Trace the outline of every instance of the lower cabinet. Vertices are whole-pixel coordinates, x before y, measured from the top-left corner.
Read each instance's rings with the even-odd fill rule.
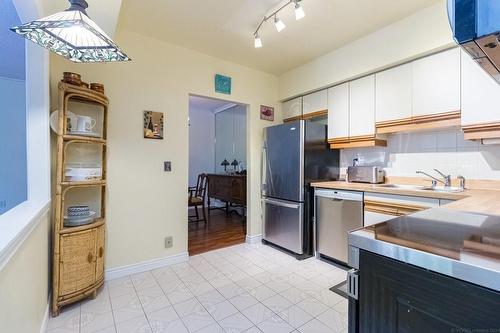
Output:
[[[364,226],[370,226],[379,223],[387,221],[397,217],[399,215],[388,214],[376,212],[368,210],[365,207],[364,214]]]
[[[97,228],[61,235],[60,248],[59,287],[59,297],[71,296],[90,288],[103,279],[104,273],[104,225]]]
[[[438,207],[440,204],[440,199],[397,195],[376,193],[365,193],[364,200],[364,226],[368,226],[379,223],[384,222],[397,217],[407,215],[433,207]]]
[[[358,316],[359,332],[406,333],[479,332],[491,332],[500,330],[500,293],[423,269],[365,251],[360,251],[359,264],[359,308]]]

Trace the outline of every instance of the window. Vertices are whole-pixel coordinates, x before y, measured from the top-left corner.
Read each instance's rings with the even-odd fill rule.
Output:
[[[16,69],[23,68],[24,75],[18,73],[19,77],[24,79],[24,96],[18,100],[19,113],[10,113],[12,111],[6,108],[6,99],[11,97],[2,90],[0,96],[0,195],[7,198],[16,197],[15,201],[8,203],[6,199],[5,205],[0,212],[0,270],[5,266],[40,222],[47,221],[50,204],[50,162],[49,117],[49,56],[47,50],[31,42],[25,43],[22,38],[11,38],[16,36],[7,29],[16,24],[9,20],[13,19],[25,22],[42,16],[36,1],[16,0],[0,0],[0,40],[3,44],[0,48],[0,73],[5,76],[8,71],[11,78]],[[23,126],[6,123],[8,110],[9,115],[19,116],[18,121],[25,124]],[[4,174],[6,167],[15,165],[15,169],[11,168],[8,175]],[[14,49],[21,53],[11,55]],[[14,176],[19,177],[17,181],[13,181]],[[22,84],[17,87],[22,91]],[[17,156],[12,155],[14,150]],[[18,193],[14,197],[13,192]]]
[[[27,150],[26,142],[27,138],[26,131],[26,86],[25,41],[12,33],[9,28],[20,24],[20,20],[16,10],[11,0],[0,0],[0,39],[3,45],[0,51],[0,177],[0,215],[8,211],[23,202],[27,200]]]

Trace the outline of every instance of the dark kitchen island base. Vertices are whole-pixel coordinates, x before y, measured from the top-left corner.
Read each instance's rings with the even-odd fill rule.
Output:
[[[349,317],[349,333],[423,333],[466,332],[500,332],[500,293],[492,290],[436,273],[362,250],[359,254],[359,293],[358,302],[350,298]]]

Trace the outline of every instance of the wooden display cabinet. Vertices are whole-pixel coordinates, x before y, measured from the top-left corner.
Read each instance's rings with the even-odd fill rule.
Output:
[[[106,142],[107,132],[108,98],[103,94],[86,88],[59,82],[59,105],[56,168],[54,211],[53,244],[52,312],[53,316],[59,315],[61,307],[75,302],[87,297],[96,297],[97,291],[104,283],[105,216],[106,174]],[[75,143],[79,143],[102,146],[101,153],[101,161],[102,175],[101,179],[82,181],[65,181],[65,168],[67,161],[68,148]],[[91,224],[75,227],[64,227],[65,200],[69,192],[78,191],[94,187],[101,196],[97,199],[100,203],[100,215]],[[75,102],[93,107],[97,107],[102,114],[102,133],[100,138],[75,135],[67,132],[67,120],[68,104]]]

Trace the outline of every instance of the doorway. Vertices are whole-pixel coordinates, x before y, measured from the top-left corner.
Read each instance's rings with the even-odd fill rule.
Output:
[[[216,249],[234,245],[244,243],[246,238],[246,203],[247,183],[246,179],[247,163],[247,105],[239,103],[200,96],[190,95],[189,100],[189,149],[188,250],[190,255],[198,254]]]

